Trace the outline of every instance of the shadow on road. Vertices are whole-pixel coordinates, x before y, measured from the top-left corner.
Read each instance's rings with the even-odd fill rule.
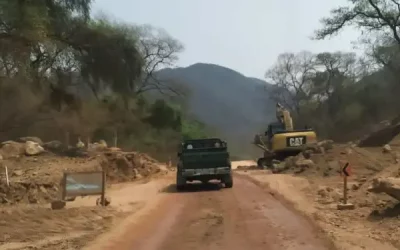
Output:
[[[167,193],[175,193],[194,192],[200,192],[217,191],[221,189],[223,187],[222,184],[218,183],[209,183],[205,184],[199,183],[188,183],[182,191],[178,191],[176,188],[176,184],[171,184],[162,189],[161,191]]]
[[[374,210],[369,214],[368,219],[371,221],[379,221],[383,219],[388,218],[398,217],[400,214],[400,203],[397,203],[397,204],[391,207],[389,207],[381,211],[375,210]]]

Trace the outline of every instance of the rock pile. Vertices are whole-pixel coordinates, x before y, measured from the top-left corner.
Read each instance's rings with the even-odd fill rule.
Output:
[[[293,172],[297,174],[301,173],[309,169],[313,169],[317,166],[312,159],[312,156],[316,154],[323,154],[333,148],[333,140],[326,140],[313,144],[309,145],[304,151],[296,156],[292,156],[288,157],[283,161],[273,160],[272,163],[272,169],[273,173],[280,173],[289,171]]]
[[[112,182],[119,182],[130,181],[148,177],[160,174],[162,175],[167,173],[168,171],[167,167],[161,164],[154,159],[142,153],[136,152],[111,151],[104,153],[104,157],[101,164],[104,170],[106,171],[108,180]]]
[[[23,155],[29,156],[33,156],[38,155],[44,152],[44,148],[37,143],[32,141],[27,141],[24,143],[12,141],[7,141],[0,144],[0,154],[2,157],[2,159],[13,158],[17,158]]]
[[[0,204],[28,203],[34,204],[41,203],[45,203],[49,202],[56,197],[59,196],[59,186],[55,183],[41,183],[41,184],[33,182],[10,182],[10,186],[3,182],[0,182]]]
[[[61,181],[64,171],[77,172],[99,170],[103,169],[106,173],[108,183],[138,180],[159,175],[163,175],[168,172],[168,168],[145,154],[136,152],[124,152],[117,148],[108,148],[107,143],[103,140],[83,148],[73,147],[65,147],[60,141],[42,142],[41,138],[31,137],[24,137],[17,140],[4,142],[0,144],[0,166],[7,166],[8,176],[10,181],[7,185],[5,170],[1,167],[0,176],[0,204],[31,203],[48,203],[55,200],[59,200],[61,196]],[[59,204],[54,204],[55,207],[62,206]]]
[[[368,189],[369,192],[376,193],[385,193],[394,198],[400,201],[400,178],[390,177],[386,177],[388,178],[377,178],[373,179],[371,186]]]

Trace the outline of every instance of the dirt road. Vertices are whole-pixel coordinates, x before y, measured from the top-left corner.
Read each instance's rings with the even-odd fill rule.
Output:
[[[182,193],[176,193],[173,183],[163,189],[158,201],[144,214],[137,215],[135,220],[127,218],[124,228],[117,229],[121,233],[105,240],[97,242],[97,245],[91,245],[87,249],[114,249],[125,250],[173,250],[200,249],[221,250],[225,249],[234,250],[253,249],[288,250],[292,249],[301,250],[317,250],[330,249],[329,244],[319,237],[319,233],[309,221],[286,206],[266,190],[260,187],[244,176],[235,176],[233,189],[220,189],[219,184],[211,184],[204,186],[194,184],[188,187],[187,191]]]

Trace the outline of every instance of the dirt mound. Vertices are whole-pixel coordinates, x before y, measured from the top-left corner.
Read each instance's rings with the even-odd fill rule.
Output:
[[[101,150],[93,149],[78,149],[85,154],[78,154],[79,157],[75,157],[61,156],[48,151],[39,153],[38,155],[26,154],[25,150],[27,145],[36,147],[40,143],[28,141],[26,142],[11,142],[3,143],[2,151],[5,156],[3,160],[0,160],[0,204],[13,204],[20,203],[43,204],[48,203],[55,199],[59,199],[61,195],[60,184],[64,172],[76,172],[100,170],[104,169],[106,172],[108,184],[113,183],[137,180],[163,175],[168,172],[168,168],[145,154],[136,152],[123,152],[118,149],[108,148],[101,147]],[[8,185],[6,179],[5,166],[7,169],[9,180]],[[42,143],[44,148],[48,149],[47,143]],[[53,147],[56,144],[57,148],[61,145],[52,142]],[[6,147],[7,151],[3,149]]]
[[[396,136],[400,128],[389,124],[383,124],[386,128],[381,128],[359,144],[366,147],[359,147],[353,143],[343,144],[333,144],[331,148],[326,150],[315,150],[303,153],[280,162],[274,162],[273,172],[283,174],[260,173],[263,171],[248,171],[244,173],[260,180],[266,180],[271,188],[282,194],[287,192],[287,197],[296,204],[301,203],[315,221],[323,226],[330,236],[346,244],[341,249],[400,249],[400,231],[394,229],[400,228],[400,223],[398,219],[400,215],[400,206],[399,202],[400,196],[400,135]],[[343,177],[341,170],[346,162],[350,163],[351,175],[347,178],[348,188],[348,202],[355,204],[355,209],[348,211],[339,211],[336,206],[343,201]],[[382,247],[382,242],[385,246],[392,244],[396,247]],[[378,147],[368,147],[374,144]]]
[[[105,152],[102,158],[101,164],[102,168],[106,171],[108,181],[113,182],[111,183],[120,182],[131,181],[146,178],[153,177],[157,175],[161,175],[165,174],[169,171],[166,166],[159,163],[159,162],[145,154],[137,152]]]
[[[390,125],[372,133],[361,139],[359,143],[358,144],[359,147],[378,147],[388,143],[395,137],[399,134],[400,134],[400,124],[395,124],[397,125]]]
[[[84,159],[66,157],[62,157],[51,155],[43,155],[34,157],[21,157],[13,159],[7,159],[2,161],[2,165],[0,177],[0,204],[29,203],[47,203],[54,199],[59,198],[61,194],[60,187],[60,183],[64,172],[89,171],[101,169],[100,163],[96,157]],[[9,187],[6,181],[5,166],[7,168],[9,179]]]
[[[350,165],[353,173],[362,178],[370,177],[382,170],[388,165],[393,164],[397,161],[395,152],[385,153],[382,152],[382,148],[370,148],[368,149],[360,148],[352,144],[334,144],[328,149],[324,150],[324,152],[305,152],[293,157],[289,157],[282,162],[277,162],[274,166],[273,172],[276,173],[293,174],[306,177],[339,177],[341,173],[341,169],[347,161]]]

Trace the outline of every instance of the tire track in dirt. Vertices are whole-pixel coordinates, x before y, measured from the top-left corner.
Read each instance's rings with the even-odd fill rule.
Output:
[[[319,237],[319,233],[308,220],[283,204],[268,192],[246,178],[235,175],[233,189],[219,189],[219,184],[211,184],[204,186],[194,184],[189,186],[186,192],[176,193],[172,185],[165,189],[157,206],[145,216],[141,217],[139,221],[127,228],[121,240],[102,249],[139,250],[184,250],[188,249],[197,250],[203,249],[218,250],[241,250],[246,249],[259,250],[318,250],[331,249],[329,244]]]

